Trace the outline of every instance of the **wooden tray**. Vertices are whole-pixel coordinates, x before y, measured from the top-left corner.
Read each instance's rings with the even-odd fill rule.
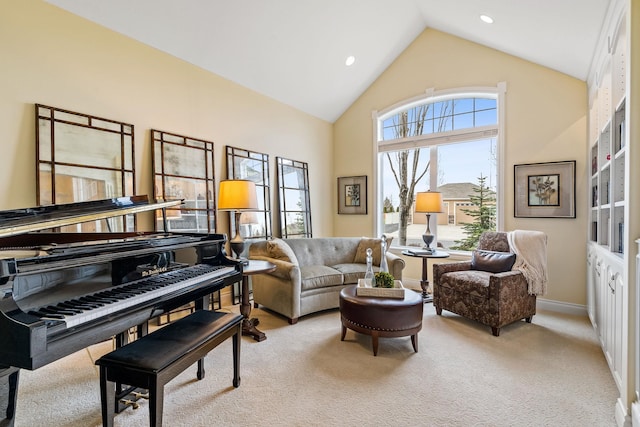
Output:
[[[396,298],[403,299],[405,294],[405,289],[403,286],[401,281],[397,280],[394,281],[394,288],[371,287],[370,283],[366,283],[364,279],[359,279],[356,291],[357,296],[377,297]]]

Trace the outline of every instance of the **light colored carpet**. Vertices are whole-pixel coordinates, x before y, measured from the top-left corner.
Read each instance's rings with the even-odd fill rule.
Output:
[[[284,319],[261,309],[252,310],[268,340],[258,343],[247,337],[243,337],[241,357],[241,386],[235,390],[232,386],[232,356],[230,340],[213,350],[206,359],[206,379],[195,381],[195,365],[175,378],[165,389],[164,426],[259,426],[266,425],[291,426],[614,426],[614,405],[617,395],[616,388],[588,319],[548,312],[538,313],[531,324],[522,322],[503,328],[500,337],[493,337],[488,328],[446,312],[437,317],[431,304],[426,304],[423,328],[419,335],[419,353],[413,353],[410,338],[381,338],[378,357],[372,355],[370,338],[348,330],[345,342],[340,342],[340,323],[338,310],[303,317],[297,325],[288,325]],[[16,426],[100,426],[100,411],[98,372],[92,362],[111,349],[111,342],[96,345],[35,371],[21,371]],[[130,408],[116,416],[115,426],[148,426],[148,403],[144,401],[136,411]],[[238,306],[225,309],[237,312]]]

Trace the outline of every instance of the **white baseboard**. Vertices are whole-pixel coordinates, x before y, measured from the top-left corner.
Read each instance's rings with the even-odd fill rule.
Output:
[[[636,402],[632,404],[632,425],[635,426],[640,426],[640,402]]]
[[[566,314],[576,315],[583,316],[587,316],[588,314],[586,306],[578,304],[564,302],[538,298],[537,301],[537,308],[543,310],[558,312]]]
[[[616,402],[615,409],[615,417],[616,423],[618,427],[632,427],[632,420],[627,412],[627,408],[621,398],[618,398]]]
[[[582,316],[587,316],[588,314],[586,305],[577,304],[551,300],[541,298],[537,298],[537,309],[562,313],[566,314]],[[405,287],[419,291],[421,290],[420,281],[415,279],[408,278],[404,278],[402,282]]]

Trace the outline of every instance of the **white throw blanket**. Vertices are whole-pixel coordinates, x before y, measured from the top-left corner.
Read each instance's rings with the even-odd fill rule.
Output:
[[[541,231],[515,230],[507,233],[508,241],[511,249],[516,255],[516,260],[512,269],[521,271],[528,283],[528,292],[532,295],[544,295],[546,291],[548,279],[547,274],[547,235]]]

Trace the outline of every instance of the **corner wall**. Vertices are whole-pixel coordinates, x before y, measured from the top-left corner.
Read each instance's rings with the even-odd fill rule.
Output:
[[[461,87],[496,86],[500,82],[506,82],[505,119],[504,186],[503,210],[505,230],[534,229],[546,232],[549,237],[548,257],[550,282],[546,299],[582,305],[586,304],[586,228],[587,214],[585,154],[587,150],[587,90],[585,82],[501,52],[431,29],[426,29],[349,109],[334,123],[334,176],[369,175],[369,204],[367,216],[335,214],[334,235],[354,236],[371,235],[374,229],[373,135],[372,112],[381,110],[403,100],[423,94],[430,88],[440,90]],[[546,162],[576,159],[576,219],[535,219],[513,218],[514,191],[513,169],[515,164]],[[418,260],[407,258],[407,276],[419,280]]]

